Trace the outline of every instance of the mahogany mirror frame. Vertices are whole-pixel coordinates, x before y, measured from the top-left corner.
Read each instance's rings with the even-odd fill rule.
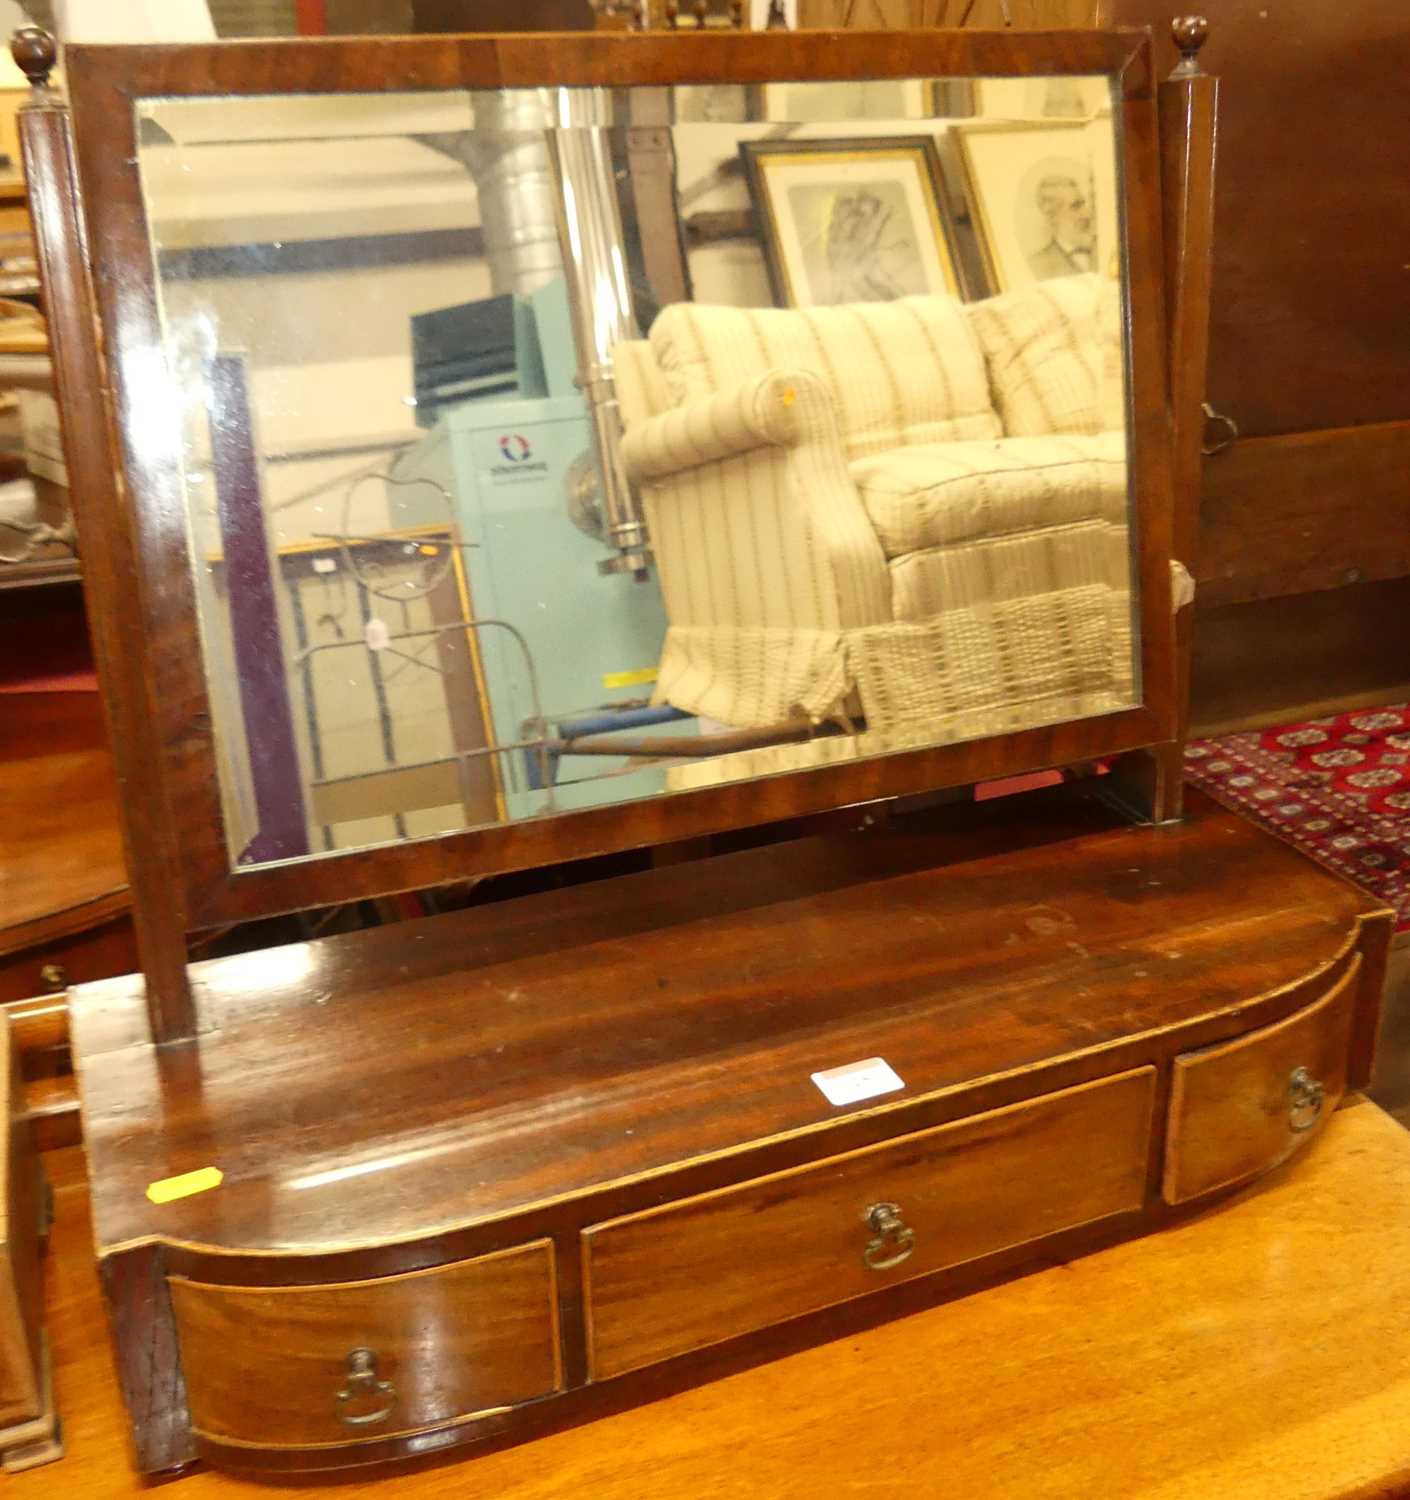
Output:
[[[26,114],[52,113],[60,123],[28,122],[26,145],[61,388],[80,395],[64,404],[70,444],[81,464],[75,490],[94,634],[119,767],[149,993],[167,991],[183,1013],[185,934],[240,920],[660,843],[881,799],[1142,750],[1166,753],[1181,735],[1181,681],[1170,577],[1176,526],[1175,453],[1166,333],[1168,245],[1162,228],[1161,151],[1151,43],[1147,30],[1024,33],[940,31],[450,36],[129,47],[76,45],[64,55],[73,122],[71,141],[59,102],[41,86]],[[527,87],[1029,75],[1034,73],[1115,75],[1114,114],[1125,200],[1128,406],[1143,702],[1127,710],[990,737],[275,865],[234,870],[226,845],[187,536],[178,420],[162,409],[164,354],[152,246],[142,202],[134,105],[141,98]],[[84,302],[95,300],[99,344],[85,331]],[[86,235],[91,278],[73,260]]]

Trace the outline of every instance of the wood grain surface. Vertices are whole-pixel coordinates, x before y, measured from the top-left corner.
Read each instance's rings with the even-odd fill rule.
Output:
[[[1410,239],[1410,196],[1401,191],[1410,130],[1401,96],[1406,65],[1405,10],[1398,0],[1279,0],[1228,0],[1205,8],[1211,23],[1202,63],[1222,84],[1208,397],[1248,438],[1410,419],[1410,346],[1389,309],[1405,307],[1405,245]],[[1162,75],[1176,57],[1167,37],[1170,19],[1188,9],[1175,0],[1103,0],[1101,19],[1109,24],[1150,24],[1155,34],[1157,69]],[[1287,150],[1289,121],[1309,119],[1296,151]]]
[[[174,1278],[171,1287],[193,1427],[201,1434],[273,1446],[311,1446],[404,1433],[547,1395],[562,1383],[552,1244],[545,1241],[446,1267],[368,1282],[305,1288],[231,1288]],[[375,1356],[375,1379],[386,1388],[366,1396],[348,1382],[348,1356],[363,1347]],[[342,1404],[334,1398],[341,1389],[351,1393]]]
[[[875,1492],[879,1473],[890,1490],[977,1500],[1085,1500],[1096,1494],[1148,1500],[1362,1500],[1405,1493],[1410,1476],[1410,1136],[1370,1104],[1345,1106],[1310,1151],[1242,1197],[1156,1234],[525,1446],[327,1490],[409,1500],[494,1496],[496,1500],[556,1500],[587,1493],[599,1500],[799,1499]],[[5,1479],[6,1500],[125,1500],[152,1492],[127,1469],[125,1431],[91,1258],[81,1160],[71,1151],[51,1160],[60,1188],[47,1308],[69,1457],[59,1466]],[[308,1485],[257,1484],[199,1471],[170,1493],[191,1500],[309,1500]]]
[[[1139,1211],[1143,1203],[1155,1080],[1154,1069],[1145,1068],[773,1176],[589,1228],[584,1251],[590,1373],[603,1378],[1018,1244],[1119,1213]],[[893,1202],[911,1241],[901,1245],[881,1239],[876,1259],[896,1258],[897,1263],[873,1269],[863,1255],[877,1235],[866,1219],[870,1206]]]
[[[160,1036],[189,1032],[190,1009],[185,976],[185,925],[169,804],[162,783],[150,773],[161,753],[151,665],[133,590],[143,541],[133,524],[136,513],[116,471],[108,376],[99,344],[94,291],[95,268],[78,191],[73,139],[67,109],[52,91],[35,88],[17,115],[60,410],[62,433],[84,575],[91,638],[102,683],[104,713],[122,795],[117,804],[130,879],[134,879],[133,920],[143,968],[153,982],[155,1033]]]
[[[1329,589],[1410,574],[1410,497],[1403,479],[1410,462],[1410,420],[1247,439],[1205,462],[1200,516],[1199,599],[1208,607]]]
[[[1191,700],[1191,729],[1195,737],[1277,724],[1410,699],[1410,576],[1289,597],[1204,609],[1197,604]]]
[[[1350,1035],[1354,1021],[1359,958],[1319,1001],[1282,1022],[1227,1043],[1176,1058],[1171,1096],[1169,1141],[1163,1187],[1166,1202],[1179,1203],[1258,1174],[1307,1144],[1309,1134],[1330,1115],[1345,1094]],[[1305,1068],[1322,1091],[1321,1115],[1299,1114],[1301,1129],[1293,1129],[1290,1102],[1290,1075]]]
[[[1079,784],[978,806],[960,816],[939,810],[842,836],[799,841],[430,919],[192,966],[201,1035],[190,1047],[154,1048],[146,1040],[142,984],[136,976],[77,988],[70,1002],[100,1245],[112,1248],[150,1238],[217,1251],[263,1250],[205,1279],[328,1280],[414,1268],[539,1237],[534,1217],[572,1197],[599,1220],[1084,1082],[1276,1022],[1323,992],[1359,941],[1379,952],[1389,933],[1375,903],[1236,816],[1198,798],[1190,821],[1169,827],[1124,827]],[[882,1055],[907,1086],[860,1109],[836,1111],[809,1080],[815,1070]],[[157,1207],[144,1197],[151,1181],[208,1165],[226,1174],[221,1188]],[[315,1256],[351,1258],[321,1277],[308,1264]],[[1374,1016],[1379,987],[1367,985],[1358,997]]]
[[[20,967],[14,953],[112,921],[131,907],[122,848],[113,762],[107,748],[98,695],[91,692],[8,693],[0,701],[0,921],[0,987],[11,967]],[[33,987],[11,994],[0,988],[0,1000],[40,993],[36,961]]]

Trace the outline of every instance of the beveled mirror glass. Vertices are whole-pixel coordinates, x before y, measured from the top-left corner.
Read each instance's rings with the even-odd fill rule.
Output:
[[[228,855],[241,868],[521,820],[1117,712],[1141,702],[1135,521],[1128,467],[1128,320],[1119,138],[1108,76],[140,99],[138,165],[153,246],[163,338],[182,408],[183,484]]]

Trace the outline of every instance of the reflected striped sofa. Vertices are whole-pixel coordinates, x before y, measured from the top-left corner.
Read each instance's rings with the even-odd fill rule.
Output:
[[[1122,398],[1113,285],[1087,273],[967,306],[942,295],[799,311],[676,304],[661,311],[646,340],[619,345],[615,357],[627,468],[641,492],[670,622],[657,679],[657,700],[732,726],[764,726],[795,717],[863,719],[874,732],[926,728],[937,739],[961,738],[1123,707],[1133,697]]]

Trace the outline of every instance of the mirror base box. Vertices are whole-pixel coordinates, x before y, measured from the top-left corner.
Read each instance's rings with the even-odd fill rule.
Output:
[[[405,924],[195,965],[200,1027],[192,1044],[153,1046],[138,978],[79,986],[72,1006],[101,1266],[139,1467],[152,1474],[206,1461],[241,1471],[335,1470],[536,1433],[696,1383],[1170,1221],[1311,1147],[1342,1095],[1366,1083],[1390,925],[1387,912],[1280,843],[1198,796],[1185,823],[1130,828],[1080,785],[902,817],[859,832],[806,839]]]

